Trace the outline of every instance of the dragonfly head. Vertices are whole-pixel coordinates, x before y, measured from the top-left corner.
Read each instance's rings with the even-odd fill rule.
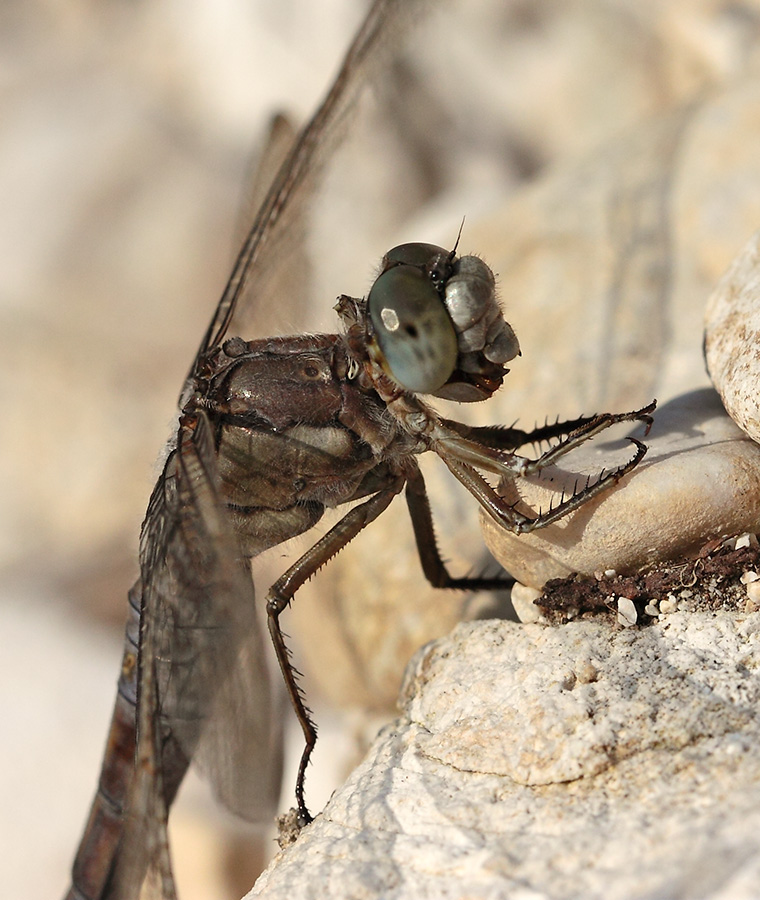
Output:
[[[495,280],[490,268],[476,256],[456,257],[454,252],[426,243],[408,243],[394,248],[384,257],[381,272],[370,290],[365,309],[358,311],[356,321],[363,314],[366,323],[367,349],[386,374],[405,391],[429,394],[462,402],[471,402],[489,398],[501,384],[507,371],[502,365],[519,354],[519,344],[513,331],[503,318],[495,293]]]

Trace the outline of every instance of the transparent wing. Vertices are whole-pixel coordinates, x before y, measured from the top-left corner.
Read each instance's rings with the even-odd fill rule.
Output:
[[[279,792],[280,763],[279,731],[273,719],[264,646],[254,605],[254,589],[247,561],[242,559],[219,492],[214,441],[208,418],[201,412],[192,424],[181,427],[177,449],[171,454],[151,498],[141,536],[142,602],[138,707],[138,744],[135,776],[128,802],[128,817],[115,882],[126,899],[145,872],[161,898],[175,897],[165,830],[168,811],[191,759],[200,760],[221,802],[248,818],[271,819]]]
[[[263,149],[252,162],[248,176],[244,183],[248,186],[240,203],[238,220],[235,231],[233,248],[236,252],[247,238],[257,214],[264,201],[269,190],[298,137],[297,128],[291,120],[282,114],[277,114],[271,120]]]
[[[234,265],[232,273],[197,354],[193,370],[204,353],[216,346],[228,335],[249,336],[254,316],[258,323],[266,322],[266,309],[289,302],[297,310],[302,297],[277,295],[277,303],[273,304],[273,285],[280,273],[292,265],[287,248],[302,239],[306,209],[314,195],[325,164],[344,132],[349,113],[362,89],[383,58],[383,49],[403,33],[405,21],[422,7],[422,0],[375,0],[353,42],[325,99],[293,145],[266,195]]]
[[[222,802],[247,818],[269,817],[279,790],[279,763],[263,641],[254,604],[254,590],[248,562],[242,558],[219,490],[213,434],[205,414],[198,414],[194,430],[182,427],[178,448],[170,459],[150,503],[141,541],[141,563],[144,587],[144,615],[150,616],[155,637],[156,689],[164,752],[175,743],[188,759],[198,756]],[[169,776],[163,759],[165,788],[170,788]]]
[[[283,212],[283,218],[274,221],[272,235],[263,238],[267,243],[267,249],[255,271],[247,281],[237,308],[245,313],[243,319],[237,316],[229,333],[248,338],[257,335],[273,335],[281,331],[283,322],[302,323],[299,311],[311,295],[311,267],[310,254],[307,248],[309,224],[305,212],[309,202],[293,197],[291,210]],[[283,116],[276,116],[271,123],[265,147],[259,158],[252,177],[248,181],[250,187],[242,202],[234,246],[236,250],[246,241],[269,190],[293,148],[299,136],[293,124]]]

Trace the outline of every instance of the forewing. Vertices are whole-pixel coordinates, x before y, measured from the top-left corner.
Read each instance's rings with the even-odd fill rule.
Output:
[[[375,0],[345,57],[334,83],[317,111],[298,137],[268,191],[237,258],[230,278],[197,355],[193,371],[204,353],[216,346],[227,336],[251,337],[254,318],[265,329],[268,308],[276,307],[281,316],[283,303],[296,312],[304,297],[277,295],[277,303],[272,303],[279,274],[294,263],[288,250],[294,240],[303,240],[303,225],[310,202],[314,197],[326,163],[343,135],[350,112],[359,94],[376,70],[392,40],[398,42],[407,20],[422,6],[423,0]]]
[[[247,238],[257,214],[263,203],[270,188],[292,149],[299,135],[296,126],[289,118],[281,114],[277,114],[271,120],[264,146],[251,166],[249,174],[245,182],[247,186],[239,206],[239,214],[234,236],[234,250],[237,251]]]

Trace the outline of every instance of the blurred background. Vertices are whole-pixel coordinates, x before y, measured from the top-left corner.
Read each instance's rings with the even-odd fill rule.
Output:
[[[138,533],[184,376],[229,272],[245,212],[245,186],[275,112],[301,125],[323,93],[367,4],[360,0],[5,0],[0,9],[0,552],[0,630],[2,645],[0,708],[0,897],[33,899],[61,895],[95,785],[117,676],[127,589],[135,578]],[[312,224],[310,290],[281,329],[334,328],[331,307],[338,293],[364,294],[384,250],[405,239],[452,243],[466,215],[463,249],[480,251],[504,277],[552,237],[554,249],[583,233],[585,249],[571,250],[594,270],[586,285],[548,257],[532,280],[584,335],[595,327],[584,318],[597,273],[614,269],[621,249],[584,203],[600,171],[618,173],[647,136],[670,128],[677,137],[656,145],[636,182],[668,199],[667,221],[651,242],[667,248],[667,267],[646,269],[642,283],[678,312],[680,291],[700,310],[713,283],[759,222],[756,188],[757,128],[755,83],[760,2],[628,0],[470,0],[429,4],[401,56],[384,70],[374,99],[352,126],[351,138],[329,175]],[[408,526],[400,508],[386,527],[389,538],[365,536],[356,553],[310,586],[292,627],[313,675],[308,687],[324,738],[308,788],[312,809],[319,810],[358,748],[336,707],[388,717],[404,663],[415,648],[462,617],[488,612],[490,600],[424,597]],[[520,286],[502,292],[523,349],[503,410],[478,412],[484,422],[576,414],[598,403],[637,399],[602,380],[588,357],[577,379],[553,360],[550,330],[577,344],[570,327],[553,329]],[[258,865],[233,827],[192,784],[174,822],[181,895],[187,900],[241,895]],[[449,558],[462,567],[484,559],[475,510],[434,481]],[[699,311],[684,326],[694,347],[672,384],[699,380]],[[700,127],[732,138],[692,163]],[[396,548],[370,572],[379,542]],[[594,341],[601,359],[611,358],[610,345]],[[618,211],[606,193],[598,207]],[[638,384],[645,401],[655,384]],[[384,603],[397,594],[395,615]],[[282,809],[291,803],[289,778]]]

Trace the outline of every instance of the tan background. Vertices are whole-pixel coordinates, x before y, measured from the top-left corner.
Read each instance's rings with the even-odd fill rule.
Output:
[[[134,575],[138,530],[183,376],[227,274],[246,173],[273,112],[283,109],[299,121],[312,109],[362,11],[353,0],[260,0],[117,2],[7,0],[0,11],[0,379],[3,397],[0,442],[1,647],[0,897],[46,898],[63,892],[73,851],[94,785],[116,678],[126,591]],[[455,3],[421,32],[416,51],[394,75],[390,102],[357,123],[352,165],[331,179],[314,244],[323,260],[312,281],[318,314],[296,314],[295,330],[320,318],[330,328],[330,307],[337,292],[363,292],[381,253],[399,239],[451,241],[464,214],[479,249],[504,246],[504,260],[528,261],[559,212],[572,211],[568,234],[595,220],[577,201],[609,155],[594,150],[611,139],[626,148],[653,131],[649,120],[740,85],[756,71],[760,7],[754,2],[485,2]],[[712,107],[699,122],[731,138],[706,161],[682,169],[679,220],[688,224],[676,258],[697,310],[689,325],[695,334],[708,288],[757,224],[756,183],[729,177],[759,129],[736,112],[759,106],[746,100]],[[555,402],[490,414],[495,420],[577,414],[588,400],[568,371],[550,367],[552,326],[544,311],[538,330],[517,284],[505,298],[533,378]],[[230,896],[229,873],[202,799],[188,798],[183,833],[200,835],[180,865],[184,898]],[[352,568],[335,569],[333,595],[360,602],[386,590],[381,576],[364,585]],[[386,577],[406,585],[415,562],[403,524],[390,529],[402,547]],[[568,278],[548,258],[525,276],[549,284],[560,310]],[[413,627],[397,638],[386,613],[378,618],[395,647],[391,673],[421,639]],[[439,502],[481,553],[474,511],[465,528],[458,504],[443,489]],[[366,693],[385,706],[398,681],[384,669],[380,687],[367,675]],[[309,782],[316,810],[339,775]],[[404,615],[416,619],[416,587],[407,589]],[[445,621],[461,615],[460,600],[447,602]],[[473,559],[458,539],[447,555]],[[601,359],[611,358],[602,336],[592,344]],[[324,740],[323,763],[340,754]]]

